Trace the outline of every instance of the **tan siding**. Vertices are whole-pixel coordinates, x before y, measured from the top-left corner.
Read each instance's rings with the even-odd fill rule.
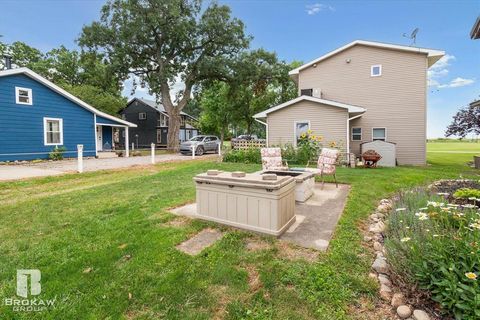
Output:
[[[360,142],[371,141],[372,127],[387,127],[387,140],[397,143],[397,157],[400,164],[425,164],[426,158],[426,90],[427,60],[425,54],[410,53],[370,47],[362,45],[357,45],[317,64],[316,69],[313,66],[299,72],[299,89],[318,88],[322,90],[322,98],[360,106],[366,108],[367,112],[361,118],[351,121],[351,127],[362,127],[362,141],[350,141],[351,151],[358,154],[360,150]],[[370,67],[377,64],[382,64],[382,75],[378,77],[370,77]],[[350,58],[350,63],[345,62]]]
[[[308,101],[301,101],[292,105],[269,114],[267,118],[269,146],[276,145],[294,144],[294,126],[296,121],[310,121],[310,128],[315,135],[320,135],[324,138],[323,143],[325,145],[332,141],[340,143],[345,147],[346,141],[347,119],[348,113],[346,109],[320,104]]]

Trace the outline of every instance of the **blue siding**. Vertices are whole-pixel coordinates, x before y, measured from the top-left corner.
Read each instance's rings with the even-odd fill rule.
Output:
[[[43,158],[48,158],[48,154],[55,146],[44,146],[44,117],[63,118],[63,146],[67,149],[65,157],[76,157],[76,144],[84,144],[84,156],[95,156],[95,149],[94,114],[57,93],[49,88],[25,75],[20,74],[0,77],[0,161],[13,160],[29,160]],[[32,95],[33,105],[23,105],[15,103],[15,86],[23,87],[32,89]]]
[[[101,116],[97,116],[96,118],[97,124],[107,124],[120,125],[124,126],[124,125],[118,122],[105,118]]]
[[[103,147],[107,142],[110,146],[110,150],[111,149],[113,144],[112,127],[108,126],[102,126],[102,133]],[[103,150],[107,150],[104,148],[103,148]]]

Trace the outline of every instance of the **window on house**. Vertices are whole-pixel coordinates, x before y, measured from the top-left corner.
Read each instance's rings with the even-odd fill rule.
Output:
[[[44,118],[44,144],[47,145],[62,145],[63,143],[63,121],[62,119],[52,118]]]
[[[360,128],[354,128],[356,127],[352,128],[352,141],[361,141],[362,139],[362,129]]]
[[[17,104],[32,105],[32,90],[27,88],[16,87],[15,89],[16,91],[16,102]]]
[[[148,117],[147,116],[145,112],[140,112],[138,115],[138,119],[140,120],[144,120]]]
[[[372,65],[371,68],[371,76],[374,77],[381,76],[382,72],[382,65]]]
[[[185,127],[185,116],[181,116],[181,127]]]
[[[157,143],[162,143],[162,131],[161,129],[157,129],[156,133],[156,137]]]
[[[122,114],[121,117],[123,120],[126,120],[126,114]]]
[[[299,121],[295,122],[295,145],[297,145],[301,137],[301,135],[305,133],[306,134],[309,129],[310,125],[310,122],[308,121]]]
[[[309,96],[313,96],[313,89],[301,89],[301,95]]]
[[[160,116],[158,120],[157,121],[157,126],[163,127],[167,127],[168,125],[168,120],[167,116],[163,115],[165,114],[160,114]]]
[[[373,128],[372,131],[372,139],[373,141],[377,140],[386,141],[386,128]]]

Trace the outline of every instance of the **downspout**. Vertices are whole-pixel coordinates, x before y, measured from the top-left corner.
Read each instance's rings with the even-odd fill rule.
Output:
[[[268,135],[268,125],[267,123],[257,119],[258,118],[254,118],[254,120],[261,124],[263,124],[266,128],[266,143],[267,147],[269,146]]]
[[[95,155],[96,159],[98,156],[97,152],[98,148],[97,145],[98,141],[97,132],[97,125],[96,114],[94,114],[94,128],[95,144]]]

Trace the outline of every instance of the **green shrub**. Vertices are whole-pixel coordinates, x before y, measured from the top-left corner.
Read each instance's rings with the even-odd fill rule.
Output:
[[[422,190],[402,194],[393,213],[389,215],[385,244],[388,258],[395,273],[408,283],[421,289],[428,291],[432,299],[440,304],[446,314],[453,315],[457,319],[478,319],[480,315],[480,219],[477,208],[472,205],[459,206],[454,204],[443,203],[444,199],[430,194]]]
[[[468,199],[473,198],[480,199],[480,190],[478,189],[464,188],[460,188],[462,189],[459,189],[453,194],[454,198],[461,199]]]
[[[49,154],[49,159],[54,160],[62,160],[64,157],[63,153],[66,151],[66,148],[62,146],[62,147],[55,146],[55,147]]]
[[[236,150],[233,149],[227,152],[223,155],[223,161],[226,162],[241,163],[252,164],[257,163],[255,164],[260,164],[261,162],[261,158],[260,149],[258,148],[248,148],[250,149]]]

